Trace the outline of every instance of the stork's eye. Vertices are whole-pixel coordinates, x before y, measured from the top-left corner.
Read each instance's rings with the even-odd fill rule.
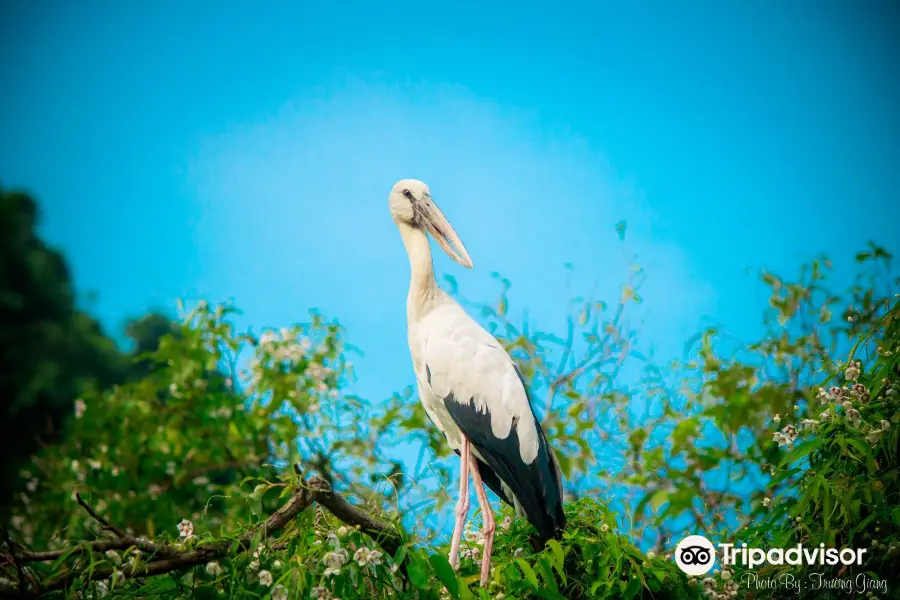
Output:
[[[405,197],[408,199],[412,200],[413,197],[411,192],[407,189],[404,189],[403,192],[404,197]]]

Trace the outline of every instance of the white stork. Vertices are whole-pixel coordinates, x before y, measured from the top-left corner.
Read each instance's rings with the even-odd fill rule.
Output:
[[[527,389],[518,368],[498,341],[474,321],[436,282],[427,232],[431,234],[446,253],[463,267],[472,268],[473,264],[459,237],[432,199],[428,188],[422,181],[406,179],[394,185],[389,198],[391,216],[399,229],[411,263],[411,282],[407,300],[408,339],[421,401],[428,416],[461,459],[460,490],[449,561],[457,569],[460,540],[469,507],[468,478],[471,474],[483,518],[484,543],[480,584],[486,584],[490,574],[490,561],[496,524],[482,482],[534,526],[541,546],[550,538],[558,537],[565,525],[562,503],[561,474],[558,463],[532,410]]]

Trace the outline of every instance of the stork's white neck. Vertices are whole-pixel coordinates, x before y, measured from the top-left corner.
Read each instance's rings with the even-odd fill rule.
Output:
[[[426,233],[420,228],[404,222],[397,223],[405,247],[409,257],[411,269],[411,280],[407,303],[409,316],[421,314],[436,296],[439,289],[435,279],[430,244]]]

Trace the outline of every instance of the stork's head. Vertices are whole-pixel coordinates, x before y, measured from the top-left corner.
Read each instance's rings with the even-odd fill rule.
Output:
[[[412,179],[404,179],[395,184],[389,197],[389,204],[391,215],[395,223],[404,223],[423,230],[431,234],[441,247],[454,261],[467,268],[473,268],[473,263],[459,237],[431,197],[429,188],[425,183]]]

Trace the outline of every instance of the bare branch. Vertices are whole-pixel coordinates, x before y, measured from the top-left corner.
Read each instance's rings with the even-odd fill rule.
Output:
[[[20,562],[38,562],[55,560],[67,553],[87,550],[94,552],[135,547],[157,558],[137,566],[127,565],[118,569],[126,578],[154,576],[206,563],[225,556],[236,545],[243,553],[252,550],[253,539],[260,531],[270,534],[281,530],[316,501],[348,526],[357,527],[393,556],[402,546],[402,537],[390,525],[355,507],[339,494],[333,491],[329,483],[320,477],[312,477],[305,483],[301,477],[299,484],[291,498],[261,524],[245,532],[236,540],[225,540],[205,543],[192,550],[180,551],[173,547],[136,538],[122,532],[93,510],[80,496],[76,496],[78,503],[107,530],[118,534],[116,539],[80,542],[80,548],[39,552],[13,550],[13,544],[9,544],[13,561],[21,572]],[[117,567],[101,567],[91,570],[75,569],[40,583],[33,582],[29,588],[21,577],[18,588],[0,593],[0,598],[27,597],[38,597],[48,592],[67,588],[77,579],[101,580],[111,578]]]
[[[104,529],[111,531],[121,538],[125,536],[124,532],[111,524],[111,523],[97,513],[91,506],[86,503],[78,492],[75,493],[76,502],[86,510],[90,516],[101,524]]]
[[[17,559],[13,553],[13,543],[5,524],[2,528],[4,540],[10,553],[10,560],[16,569],[19,585],[19,595],[24,597],[26,594],[25,590],[27,586],[25,578],[25,572],[21,564],[21,561]]]
[[[360,531],[372,538],[384,549],[393,556],[400,548],[402,544],[402,539],[388,524],[350,504],[345,498],[329,489],[320,488],[316,491],[314,499],[340,520],[346,524],[359,527]]]

